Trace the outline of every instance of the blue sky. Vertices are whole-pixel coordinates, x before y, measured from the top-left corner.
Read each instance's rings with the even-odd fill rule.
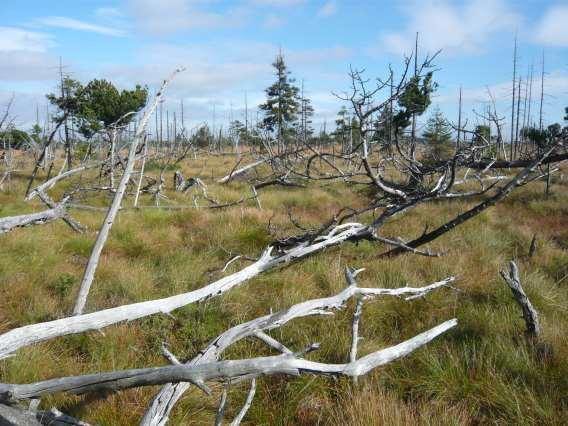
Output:
[[[83,81],[93,78],[107,78],[122,87],[132,87],[137,83],[146,84],[152,89],[179,64],[188,68],[168,90],[167,108],[173,111],[183,98],[188,126],[212,120],[214,110],[217,123],[224,123],[230,118],[242,118],[246,91],[250,109],[263,100],[263,90],[272,80],[271,61],[281,48],[295,78],[304,80],[306,94],[313,99],[318,127],[325,121],[330,124],[342,103],[331,94],[348,88],[348,67],[365,68],[369,78],[384,76],[389,62],[398,67],[404,53],[410,53],[416,31],[420,33],[421,54],[442,49],[435,80],[440,84],[433,102],[451,119],[456,119],[458,89],[463,86],[464,111],[472,124],[476,120],[474,112],[482,109],[491,90],[502,115],[510,114],[513,39],[517,31],[519,47],[519,69],[524,79],[532,63],[538,78],[542,52],[545,56],[545,121],[560,121],[568,101],[568,4],[564,1],[474,0],[470,1],[430,0],[383,1],[343,0],[120,0],[99,1],[85,0],[21,0],[5,2],[0,18],[0,105],[5,104],[13,92],[17,96],[13,110],[17,123],[25,127],[34,120],[36,105],[45,112],[45,94],[56,88],[59,57],[63,60],[66,72]],[[538,110],[536,99],[541,91],[535,80],[533,112]]]

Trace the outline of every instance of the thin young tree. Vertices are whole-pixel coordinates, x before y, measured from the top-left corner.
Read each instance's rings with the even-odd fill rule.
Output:
[[[279,153],[282,153],[298,119],[298,114],[300,106],[298,100],[299,88],[294,85],[295,80],[290,77],[290,73],[284,60],[282,53],[278,53],[275,61],[272,65],[275,71],[276,81],[265,90],[266,94],[266,102],[258,106],[264,113],[264,118],[262,122],[262,127],[275,135],[277,142]]]

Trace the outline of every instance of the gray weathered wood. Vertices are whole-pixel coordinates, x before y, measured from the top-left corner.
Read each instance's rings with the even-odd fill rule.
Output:
[[[540,332],[540,326],[537,312],[528,298],[522,287],[520,280],[518,268],[514,261],[509,261],[509,272],[502,270],[501,275],[511,290],[515,299],[521,308],[523,313],[523,317],[526,324],[527,330],[526,329],[527,334],[535,338],[539,336]]]
[[[256,390],[256,380],[254,377],[251,381],[251,386],[244,404],[240,411],[233,421],[229,426],[239,426],[249,409],[252,404]]]
[[[28,384],[0,384],[0,398],[7,400],[29,399],[62,392],[76,394],[105,391],[116,391],[129,388],[181,381],[188,382],[224,381],[243,376],[254,376],[283,374],[287,375],[314,374],[356,376],[361,376],[378,367],[405,356],[457,325],[457,319],[452,319],[432,328],[401,343],[372,353],[352,362],[344,364],[329,364],[311,361],[287,354],[238,360],[211,362],[192,366],[182,365],[136,369],[51,379]]]
[[[73,312],[74,315],[79,315],[83,312],[103,248],[120,207],[128,183],[133,170],[136,159],[136,151],[140,141],[144,138],[147,124],[150,117],[160,100],[164,91],[171,80],[181,69],[174,71],[170,77],[164,81],[151,106],[147,108],[141,120],[136,134],[130,146],[127,163],[110,207],[109,208],[98,235],[82,279]],[[112,179],[112,170],[113,164],[111,164],[111,181]]]
[[[286,310],[264,316],[236,326],[226,331],[215,339],[193,359],[188,361],[187,365],[197,365],[218,360],[222,354],[228,347],[245,338],[251,336],[257,337],[272,347],[284,354],[291,355],[292,351],[263,332],[274,329],[282,326],[291,320],[307,316],[330,314],[335,309],[342,309],[346,301],[353,297],[362,300],[385,295],[398,297],[407,296],[424,295],[434,290],[446,286],[455,280],[453,276],[427,286],[418,288],[406,287],[392,289],[370,288],[361,288],[357,286],[355,279],[356,272],[346,269],[346,276],[349,286],[339,294],[331,297],[311,300],[297,304]],[[169,383],[160,390],[153,400],[141,421],[141,425],[146,426],[165,425],[174,405],[191,385],[187,383]]]
[[[360,235],[368,233],[368,227],[354,222],[337,226],[311,243],[303,242],[293,248],[273,255],[273,247],[268,247],[257,261],[241,270],[225,277],[197,290],[161,299],[136,303],[56,320],[23,326],[12,330],[0,335],[0,359],[8,356],[20,348],[39,342],[66,335],[80,333],[91,330],[95,330],[124,321],[129,321],[159,313],[167,313],[186,305],[220,295],[256,276],[266,271],[280,267],[351,239],[357,239]]]
[[[217,181],[219,183],[227,183],[235,177],[245,173],[250,170],[268,161],[267,159],[262,159],[252,163],[244,166],[238,169],[233,171],[228,175],[222,178]]]
[[[54,220],[63,218],[66,214],[65,204],[68,199],[66,198],[53,208],[35,213],[0,218],[0,234],[9,232],[17,228],[43,224],[50,222]]]

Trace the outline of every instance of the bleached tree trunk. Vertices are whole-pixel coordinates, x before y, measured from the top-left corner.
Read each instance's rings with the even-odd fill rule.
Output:
[[[401,343],[372,353],[352,362],[344,364],[329,364],[311,361],[305,359],[296,354],[287,354],[238,360],[211,362],[194,366],[176,365],[160,367],[136,369],[51,379],[29,384],[0,384],[0,395],[7,396],[12,400],[29,399],[62,392],[81,395],[89,392],[112,391],[136,387],[183,381],[197,384],[206,389],[205,381],[226,380],[247,376],[273,375],[282,374],[295,376],[306,373],[330,375],[361,376],[378,367],[405,356],[457,325],[457,319],[452,319]]]
[[[115,195],[97,237],[97,239],[85,270],[73,312],[74,315],[79,315],[83,312],[94,276],[100,257],[103,248],[120,207],[125,191],[134,167],[137,147],[145,135],[145,131],[149,118],[160,100],[165,89],[170,81],[182,69],[178,69],[166,80],[164,81],[151,106],[146,111],[140,123],[138,130],[130,147],[127,163]]]
[[[17,228],[48,223],[54,220],[62,218],[66,215],[65,202],[68,200],[66,199],[53,208],[41,212],[29,214],[8,217],[0,218],[0,234],[9,232]]]
[[[381,296],[392,296],[396,297],[425,295],[432,291],[446,286],[453,281],[454,276],[427,286],[415,288],[406,287],[394,289],[366,288],[359,288],[354,279],[355,273],[347,268],[346,277],[350,285],[340,293],[334,296],[306,301],[295,305],[285,310],[264,316],[236,326],[226,331],[215,339],[194,358],[185,364],[189,367],[217,361],[228,347],[248,337],[255,337],[263,341],[284,354],[290,355],[294,353],[263,332],[275,329],[283,326],[294,319],[310,316],[330,314],[345,307],[345,303],[351,298],[357,298],[361,304],[363,300]],[[161,426],[165,425],[175,404],[192,384],[185,381],[185,383],[170,383],[164,386],[154,398],[141,421],[140,426]],[[354,357],[350,357],[350,363],[356,361]]]
[[[135,209],[138,205],[138,202],[142,183],[143,177],[144,176],[145,164],[148,153],[148,141],[145,141],[144,146],[144,150],[140,172],[138,180],[135,198],[134,203],[134,205]]]
[[[124,321],[129,321],[159,313],[167,313],[186,305],[220,295],[256,276],[271,269],[288,264],[292,262],[341,243],[350,239],[357,239],[368,232],[368,227],[363,225],[350,223],[337,226],[326,235],[321,236],[315,241],[310,244],[302,243],[291,249],[276,255],[272,255],[273,248],[269,247],[256,262],[237,272],[197,290],[161,299],[131,304],[99,311],[51,321],[23,326],[12,330],[0,335],[0,359],[5,358],[20,348],[57,337],[99,329]]]
[[[518,303],[522,310],[527,330],[526,331],[529,336],[534,338],[538,338],[540,331],[540,323],[538,314],[526,294],[521,284],[518,268],[514,261],[510,261],[509,266],[509,272],[502,270],[501,275],[511,290],[516,301]]]
[[[109,173],[110,181],[110,186],[112,192],[115,188],[115,176],[114,178],[115,159],[116,143],[117,129],[113,128],[110,133],[110,164],[109,162],[110,169]]]
[[[227,183],[235,177],[245,173],[249,170],[250,170],[268,161],[265,159],[263,159],[250,164],[249,164],[231,172],[230,174],[222,178],[217,181],[219,183]]]

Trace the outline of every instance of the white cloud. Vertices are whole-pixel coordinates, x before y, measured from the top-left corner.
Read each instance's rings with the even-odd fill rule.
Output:
[[[36,20],[36,22],[42,25],[50,27],[69,29],[73,30],[91,32],[109,36],[122,37],[126,35],[125,31],[109,27],[93,24],[70,18],[58,16],[53,16],[51,17],[46,17]]]
[[[548,9],[541,20],[537,25],[535,33],[535,41],[542,44],[550,46],[568,47],[568,6],[564,5],[557,5]]]
[[[7,52],[21,51],[32,52],[46,52],[48,48],[53,47],[55,44],[52,36],[48,34],[38,32],[34,32],[12,27],[0,27],[0,52]],[[4,57],[2,62],[7,62]]]
[[[329,0],[318,10],[317,15],[319,17],[329,17],[335,15],[337,12],[337,2],[334,0]]]
[[[393,32],[385,34],[382,38],[384,49],[392,53],[410,53],[413,49],[415,34],[419,32],[420,44],[423,50],[434,51],[441,49],[448,53],[455,54],[459,53],[466,54],[480,53],[489,42],[492,36],[502,31],[514,31],[519,24],[520,17],[508,8],[504,0],[474,0],[460,6],[448,0],[428,0],[422,1],[414,0],[405,6],[404,12],[409,20],[406,29],[400,32]]]
[[[170,33],[182,30],[200,29],[231,28],[238,27],[242,25],[247,16],[246,10],[239,8],[230,8],[220,13],[204,10],[208,2],[196,0],[129,0],[129,7],[138,25],[142,30],[155,34],[161,34]]]
[[[56,77],[56,70],[58,63],[56,58],[48,54],[42,52],[28,51],[0,51],[2,55],[2,60],[0,63],[0,81],[36,81],[49,80]]]

